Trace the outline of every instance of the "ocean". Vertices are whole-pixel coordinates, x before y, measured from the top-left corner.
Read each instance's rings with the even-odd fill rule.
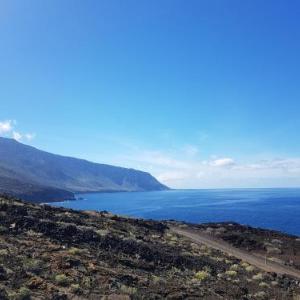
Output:
[[[230,221],[253,226],[276,230],[300,236],[300,189],[204,189],[200,190],[175,190],[165,191],[121,193],[94,193],[77,195],[78,200],[52,203],[52,205],[80,210],[94,210],[99,211],[106,210],[116,214],[156,220],[163,220],[172,219],[194,223],[217,222]]]

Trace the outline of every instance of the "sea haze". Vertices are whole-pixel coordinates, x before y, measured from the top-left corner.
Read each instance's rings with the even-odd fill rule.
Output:
[[[214,190],[174,190],[168,191],[123,193],[103,193],[83,194],[77,195],[78,201],[66,201],[53,203],[54,205],[81,210],[94,210],[98,211],[105,210],[118,214],[157,220],[173,219],[196,223],[211,222],[234,221],[242,224],[278,230],[292,234],[300,235],[300,189],[223,189],[225,190],[218,189]]]

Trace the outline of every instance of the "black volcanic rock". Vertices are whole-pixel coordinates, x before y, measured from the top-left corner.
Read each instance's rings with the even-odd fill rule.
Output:
[[[22,144],[14,140],[0,137],[0,192],[14,195],[27,200],[42,201],[53,201],[69,199],[74,197],[73,193],[85,192],[118,191],[143,191],[164,190],[168,188],[159,182],[152,176],[148,173],[136,170],[89,162],[85,160],[62,156],[49,153],[42,151],[27,145]]]
[[[104,212],[80,211],[35,204],[0,196],[0,299],[107,299],[133,300],[144,299],[170,299],[237,300],[281,299],[290,300],[297,299],[300,294],[299,282],[295,278],[263,272],[229,255],[192,241],[169,230],[169,226],[184,226],[184,228],[203,231],[204,226],[177,222],[161,222],[123,217]],[[228,227],[228,233],[232,233],[240,226],[240,230],[250,230],[237,224],[233,228]],[[262,239],[261,230],[253,230],[253,238]],[[218,229],[223,228],[223,224],[210,224],[212,228]],[[259,276],[260,280],[253,280],[254,276]],[[292,238],[286,235],[287,240]]]

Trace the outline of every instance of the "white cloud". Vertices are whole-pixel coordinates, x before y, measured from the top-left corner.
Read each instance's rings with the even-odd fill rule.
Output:
[[[36,135],[33,133],[28,133],[23,136],[29,141],[33,140],[34,139]]]
[[[219,159],[213,160],[211,163],[212,166],[219,167],[227,167],[235,165],[235,161],[231,158],[221,158]]]
[[[179,147],[176,152],[175,148],[170,152],[137,149],[127,156],[119,157],[118,162],[129,167],[135,168],[150,172],[163,183],[174,188],[205,188],[260,187],[279,187],[300,186],[300,158],[273,158],[257,161],[238,162],[232,157],[212,156],[208,159],[199,157],[199,155],[193,156],[189,156],[183,151],[184,147]]]
[[[34,133],[22,133],[16,130],[15,128],[17,124],[18,123],[14,120],[8,120],[4,121],[0,121],[0,136],[9,137],[14,139],[18,141],[27,141],[29,142],[36,137]]]
[[[6,134],[11,132],[13,128],[13,121],[11,120],[8,120],[0,122],[0,133],[1,135]]]
[[[12,133],[13,140],[14,139],[18,141],[20,141],[22,139],[22,135],[18,132],[14,131]]]

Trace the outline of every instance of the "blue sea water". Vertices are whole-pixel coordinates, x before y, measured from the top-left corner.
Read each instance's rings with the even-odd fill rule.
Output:
[[[179,190],[148,192],[120,193],[102,193],[82,194],[78,195],[78,200],[52,203],[55,205],[80,210],[94,210],[98,211],[105,210],[118,214],[143,218],[159,220],[173,219],[196,223],[211,222],[232,221],[257,227],[279,230],[291,234],[300,235],[300,189],[218,189],[212,190]]]

